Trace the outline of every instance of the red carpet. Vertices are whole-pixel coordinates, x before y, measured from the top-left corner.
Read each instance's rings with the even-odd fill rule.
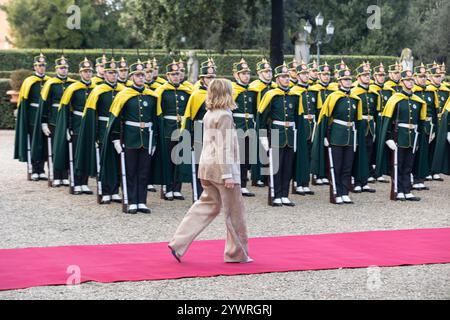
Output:
[[[379,231],[316,235],[252,238],[249,245],[251,257],[256,261],[249,264],[224,264],[223,260],[224,240],[196,241],[180,264],[172,257],[166,243],[103,245],[54,247],[15,249],[0,249],[0,290],[16,289],[37,286],[66,284],[76,277],[75,273],[79,270],[81,275],[80,282],[92,281],[103,282],[154,280],[193,277],[208,277],[220,275],[254,274],[261,273],[346,268],[358,268],[372,266],[391,266],[446,263],[450,263],[450,228],[430,229],[387,231]]]

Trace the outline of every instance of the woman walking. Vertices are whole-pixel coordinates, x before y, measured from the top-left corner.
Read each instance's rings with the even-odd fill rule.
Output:
[[[198,176],[204,189],[199,200],[194,203],[185,216],[175,233],[169,245],[172,253],[179,263],[195,238],[201,233],[204,228],[210,224],[223,208],[227,230],[227,236],[224,257],[224,262],[249,262],[253,261],[248,255],[248,240],[244,206],[240,188],[240,166],[238,141],[231,110],[235,108],[232,85],[230,81],[225,79],[216,79],[209,85],[206,102],[208,110],[203,118],[204,131],[203,148],[199,164]]]

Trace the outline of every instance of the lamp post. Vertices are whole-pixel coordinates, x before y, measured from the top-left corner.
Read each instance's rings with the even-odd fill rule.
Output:
[[[324,18],[321,12],[316,16],[315,20],[315,23],[317,28],[314,39],[312,43],[316,45],[317,47],[317,62],[319,66],[320,64],[320,47],[322,44],[326,44],[330,42],[335,30],[335,28],[331,20],[329,22],[325,29],[326,29],[326,36],[323,40],[322,35],[322,28],[324,24]],[[305,31],[310,35],[312,34],[313,28],[311,24],[308,20],[304,28]]]

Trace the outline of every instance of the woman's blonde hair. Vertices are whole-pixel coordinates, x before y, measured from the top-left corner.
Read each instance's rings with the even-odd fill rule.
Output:
[[[233,90],[232,86],[231,81],[221,78],[217,78],[219,79],[215,79],[209,84],[207,92],[206,105],[208,110],[219,109],[226,109],[230,108],[232,110],[236,108],[236,105],[234,101],[233,94]]]

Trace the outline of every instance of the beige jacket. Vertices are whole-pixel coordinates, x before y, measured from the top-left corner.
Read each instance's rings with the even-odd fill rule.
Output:
[[[203,119],[204,132],[203,139],[203,149],[200,157],[198,173],[199,179],[212,181],[216,183],[223,184],[225,179],[232,178],[236,184],[240,184],[240,165],[238,140],[233,118],[230,110],[216,109],[212,110],[208,110]]]

